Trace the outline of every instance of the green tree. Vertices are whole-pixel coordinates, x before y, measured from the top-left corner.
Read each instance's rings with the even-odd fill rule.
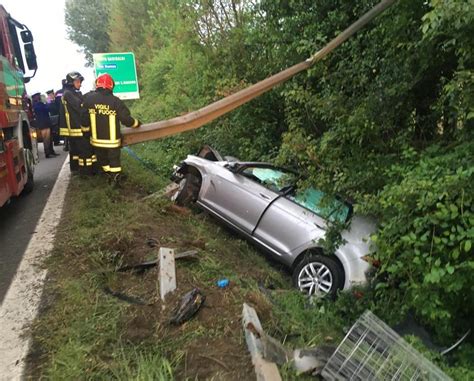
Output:
[[[67,0],[65,8],[65,22],[67,26],[68,37],[74,42],[82,48],[86,59],[90,66],[92,65],[92,54],[95,53],[107,52],[110,46],[109,23],[109,15],[111,7],[111,0]]]

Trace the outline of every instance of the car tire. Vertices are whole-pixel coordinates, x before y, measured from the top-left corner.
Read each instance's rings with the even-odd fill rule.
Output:
[[[294,269],[292,277],[295,287],[309,296],[313,296],[334,298],[338,290],[343,288],[344,284],[344,272],[340,264],[335,260],[329,256],[317,254],[312,254],[306,256]]]
[[[184,177],[179,183],[179,188],[175,199],[175,203],[180,206],[188,206],[195,202],[199,191],[199,179],[191,173],[187,173]]]

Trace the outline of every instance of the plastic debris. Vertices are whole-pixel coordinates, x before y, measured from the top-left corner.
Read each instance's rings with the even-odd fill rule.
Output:
[[[102,288],[105,293],[127,303],[139,305],[150,305],[150,303],[148,303],[136,297],[124,294],[125,293],[118,292],[111,289],[107,286],[103,286]]]
[[[152,248],[160,246],[159,245],[159,243],[157,239],[153,238],[149,238],[146,240],[146,244],[150,247]]]
[[[194,288],[183,296],[180,302],[174,309],[171,314],[170,323],[175,324],[181,324],[192,318],[199,310],[203,304],[205,300],[205,296],[198,288]]]
[[[219,288],[226,288],[229,284],[230,283],[228,279],[224,278],[219,280],[216,283]]]

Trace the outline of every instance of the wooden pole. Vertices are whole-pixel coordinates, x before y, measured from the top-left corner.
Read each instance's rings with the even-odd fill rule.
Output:
[[[306,60],[270,77],[237,92],[198,110],[181,116],[166,120],[147,124],[135,129],[123,129],[123,145],[129,145],[151,140],[157,139],[198,128],[235,109],[271,89],[281,83],[286,81],[302,71],[307,69],[322,59],[395,2],[397,0],[383,0],[342,32],[316,53]]]

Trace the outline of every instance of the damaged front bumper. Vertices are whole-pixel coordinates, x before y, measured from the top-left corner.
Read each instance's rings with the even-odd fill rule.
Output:
[[[178,184],[184,177],[185,173],[186,174],[187,169],[187,165],[184,161],[177,165],[174,165],[173,167],[173,171],[170,177],[170,180]]]

